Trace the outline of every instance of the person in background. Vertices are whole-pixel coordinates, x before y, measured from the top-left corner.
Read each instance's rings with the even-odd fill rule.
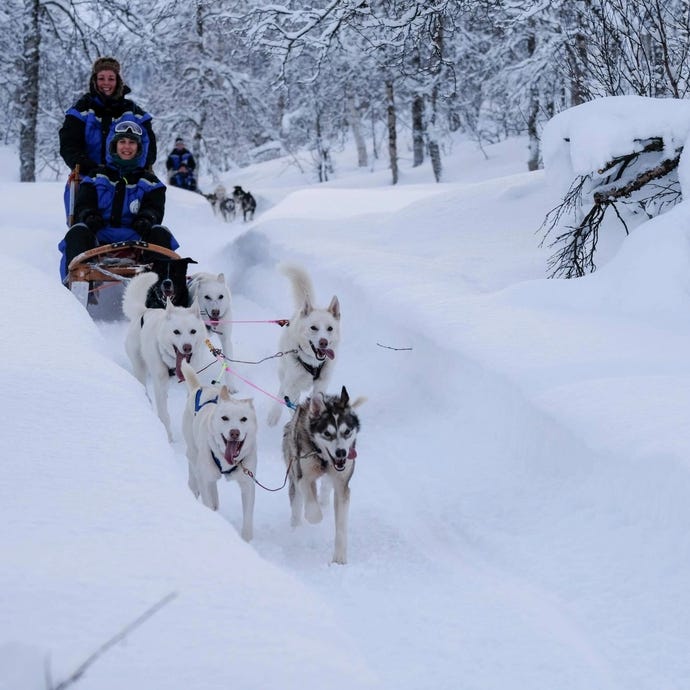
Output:
[[[69,264],[77,255],[101,244],[123,241],[141,240],[175,250],[180,245],[167,228],[161,225],[164,216],[166,187],[155,175],[144,168],[146,161],[146,147],[143,137],[143,129],[136,120],[121,120],[114,124],[107,139],[106,156],[106,165],[96,167],[90,176],[83,177],[77,193],[74,208],[74,222],[58,246],[62,254],[60,269],[62,280],[66,281]]]
[[[142,138],[148,152],[143,167],[151,170],[157,155],[157,147],[155,135],[153,131],[151,115],[147,113],[133,101],[124,97],[131,91],[123,81],[119,62],[114,57],[100,57],[94,62],[89,82],[89,91],[80,97],[72,107],[67,110],[63,123],[59,131],[60,155],[71,170],[80,165],[80,174],[90,176],[98,166],[106,163],[106,140],[110,132],[112,123],[124,117],[136,120],[143,131]]]
[[[174,147],[166,161],[166,167],[168,171],[168,180],[171,185],[192,191],[196,191],[197,187],[195,173],[196,163],[192,153],[186,147],[183,139],[179,137],[175,141]]]

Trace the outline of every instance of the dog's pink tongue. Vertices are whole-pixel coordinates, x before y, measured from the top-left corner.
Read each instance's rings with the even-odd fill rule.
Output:
[[[240,452],[241,446],[241,442],[239,441],[230,440],[226,445],[224,456],[224,459],[230,464],[235,464],[235,460],[238,456]]]
[[[355,447],[351,447],[348,453],[348,459],[354,459],[357,457],[357,453]]]
[[[322,349],[321,352],[330,359],[333,360],[334,358],[334,351],[331,349]]]
[[[181,364],[183,360],[190,361],[192,355],[186,355],[180,351],[176,351],[176,364],[175,368],[176,372],[176,376],[178,377],[178,381],[182,382],[185,380],[183,374],[181,370]]]

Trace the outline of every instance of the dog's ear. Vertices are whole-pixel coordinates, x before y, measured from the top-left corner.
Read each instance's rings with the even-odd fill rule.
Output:
[[[226,385],[223,385],[220,390],[219,395],[222,400],[226,401],[230,400],[230,395],[228,389]]]
[[[340,405],[343,407],[347,407],[347,406],[349,402],[349,395],[347,391],[345,386],[343,385],[341,390],[340,401]]]
[[[354,409],[360,406],[365,402],[368,400],[365,396],[359,396],[355,401],[350,404],[350,409]]]
[[[217,277],[218,282],[223,283],[225,282],[225,278],[224,273],[219,273]]]
[[[195,297],[192,303],[189,308],[191,309],[193,314],[197,316],[201,317],[201,313],[199,304],[198,299],[198,297]]]
[[[333,316],[336,320],[340,320],[340,313],[341,315],[339,302],[338,297],[334,295],[329,305],[328,310]]]
[[[309,407],[309,414],[314,417],[319,416],[325,409],[325,402],[322,394],[318,394],[311,397]]]
[[[187,257],[181,260],[187,263],[185,264],[197,264],[199,263],[195,260],[189,257]]]

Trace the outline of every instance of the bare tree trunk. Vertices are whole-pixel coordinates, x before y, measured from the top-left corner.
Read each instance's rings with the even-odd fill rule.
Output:
[[[372,149],[372,155],[374,160],[379,160],[379,153],[378,148],[380,143],[377,139],[376,127],[379,114],[376,107],[373,103],[371,109],[370,107],[371,115],[370,121],[371,127]]]
[[[316,160],[319,182],[326,182],[329,178],[328,174],[331,169],[330,160],[330,154],[328,148],[324,145],[321,121],[321,113],[317,112],[315,120],[316,146]]]
[[[392,79],[388,78],[385,83],[387,107],[388,144],[390,164],[392,176],[392,184],[397,184],[399,177],[397,145],[396,114],[396,109],[394,99],[394,87]]]
[[[570,81],[570,106],[579,105],[589,100],[588,89],[586,85],[585,76],[588,70],[587,38],[583,29],[585,25],[584,9],[590,6],[589,0],[584,0],[584,7],[565,4],[566,12],[572,12],[569,18],[566,14],[566,22],[571,24],[574,37],[574,41],[566,44],[566,51]]]
[[[355,141],[358,157],[358,167],[368,167],[368,158],[366,146],[362,133],[360,117],[355,104],[354,94],[348,92],[348,107],[350,118],[350,123]]]
[[[39,95],[40,37],[39,15],[40,11],[40,0],[27,0],[23,18],[23,48],[22,75],[19,97],[21,116],[19,143],[20,171],[20,182],[34,182],[36,171],[36,150]]]
[[[537,127],[539,107],[538,93],[536,88],[530,88],[530,101],[528,115],[527,127],[529,144],[528,145],[529,154],[528,161],[528,170],[533,171],[538,170],[540,166],[540,144]]]
[[[444,43],[443,24],[441,16],[435,15],[432,20],[432,31],[435,56],[431,65],[431,75],[434,80],[430,98],[431,114],[427,130],[429,154],[435,181],[440,183],[442,175],[441,149],[439,141],[438,120],[438,82],[440,78],[441,66],[444,50]]]
[[[424,141],[425,137],[424,126],[424,97],[420,94],[415,94],[413,98],[411,111],[412,119],[413,164],[413,167],[417,167],[424,162]]]
[[[528,147],[529,152],[528,163],[528,171],[534,171],[539,169],[540,151],[540,143],[537,130],[539,107],[539,91],[534,83],[530,86],[529,100],[529,108],[527,118],[527,129],[529,142]],[[529,34],[527,42],[527,51],[530,58],[536,50],[536,38],[534,34]]]
[[[437,122],[437,109],[438,85],[434,84],[431,97],[431,106],[432,114],[430,120],[430,126],[428,130],[429,138],[429,154],[433,173],[436,182],[440,182],[442,177],[442,164],[440,146],[438,137]]]

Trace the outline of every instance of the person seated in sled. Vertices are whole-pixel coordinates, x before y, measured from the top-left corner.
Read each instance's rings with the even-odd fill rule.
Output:
[[[168,172],[168,177],[169,183],[173,186],[193,191],[197,190],[195,173],[196,163],[192,153],[186,147],[183,139],[179,136],[175,141],[174,147],[166,161],[166,168]]]
[[[124,117],[136,120],[142,128],[147,150],[146,158],[142,167],[152,170],[157,156],[157,147],[151,116],[133,101],[124,97],[131,91],[122,79],[120,63],[114,57],[101,57],[94,62],[89,82],[89,90],[76,101],[66,112],[64,121],[59,131],[60,155],[72,171],[79,164],[81,175],[91,176],[97,167],[106,163],[106,140],[110,132],[112,123]]]
[[[107,139],[106,165],[97,167],[91,176],[83,177],[76,196],[74,210],[74,222],[58,246],[62,254],[60,269],[62,280],[66,282],[69,264],[77,255],[98,245],[122,241],[141,240],[175,250],[180,245],[167,228],[161,225],[164,215],[166,187],[154,174],[144,169],[146,162],[146,147],[142,135],[142,128],[135,120],[120,120],[113,127]]]

